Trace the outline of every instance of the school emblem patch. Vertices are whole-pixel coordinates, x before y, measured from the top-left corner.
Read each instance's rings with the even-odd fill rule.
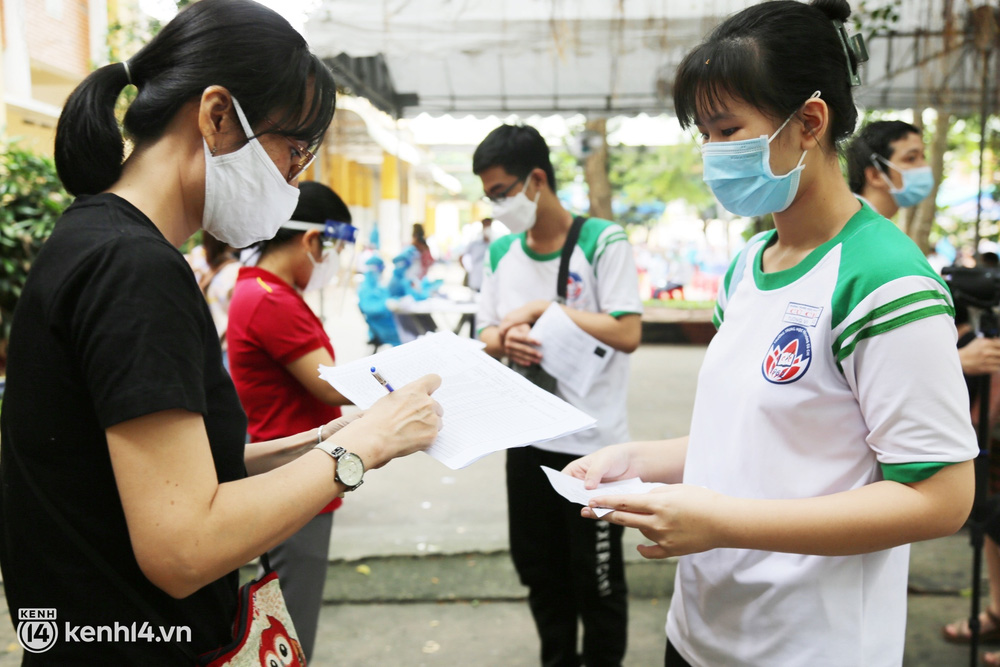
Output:
[[[567,303],[573,303],[578,301],[583,296],[584,286],[583,280],[580,274],[572,271],[568,273],[567,284]]]
[[[767,381],[776,384],[788,384],[796,381],[802,377],[808,369],[812,359],[811,341],[807,329],[797,325],[787,327],[780,332],[771,344],[762,364],[762,374]]]

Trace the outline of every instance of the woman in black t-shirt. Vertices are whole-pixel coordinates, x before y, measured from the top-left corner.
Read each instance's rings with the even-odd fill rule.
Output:
[[[244,446],[246,419],[222,361],[214,323],[193,275],[177,247],[201,227],[235,248],[270,237],[296,206],[298,179],[332,119],[336,91],[332,75],[285,19],[251,0],[202,0],[187,7],[130,61],[96,69],[70,96],[59,121],[55,158],[62,183],[78,198],[60,220],[33,267],[13,318],[0,442],[0,564],[12,618],[39,608],[54,617],[55,641],[41,653],[25,652],[24,664],[173,665],[230,641],[236,603],[238,568],[294,533],[337,495],[357,486],[364,471],[430,445],[440,427],[440,407],[430,396],[441,380],[430,375],[390,394],[353,422],[338,420],[286,438]],[[128,83],[139,90],[123,121],[134,149],[124,162],[124,141],[114,116],[115,99]]]

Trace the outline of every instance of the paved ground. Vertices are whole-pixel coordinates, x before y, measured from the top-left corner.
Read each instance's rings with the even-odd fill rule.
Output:
[[[461,471],[452,471],[425,455],[416,455],[367,474],[365,486],[337,512],[330,551],[331,561],[317,654],[312,664],[320,667],[346,664],[372,666],[467,665],[508,666],[537,664],[538,643],[529,613],[508,557],[502,454],[494,454]],[[969,611],[969,599],[961,593],[969,588],[972,554],[963,535],[913,546],[906,666],[933,667],[970,664],[967,648],[948,645],[940,639],[940,625]],[[695,379],[705,348],[693,346],[643,345],[633,356],[629,403],[632,434],[636,439],[669,437],[687,432]],[[673,562],[643,561],[632,548],[642,537],[631,531],[626,533],[631,604],[629,650],[625,665],[635,667],[662,664],[663,626],[672,586]],[[332,293],[323,306],[339,360],[346,361],[365,355],[363,328],[350,295]],[[5,605],[0,606],[0,667],[19,664],[21,655]]]

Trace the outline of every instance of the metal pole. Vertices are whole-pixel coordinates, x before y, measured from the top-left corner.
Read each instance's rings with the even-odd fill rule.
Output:
[[[987,50],[983,52],[983,63],[980,129],[980,138],[978,155],[979,159],[978,172],[977,208],[976,223],[976,252],[978,257],[982,219],[983,181],[984,171],[984,154],[986,141],[987,123],[989,108],[989,71],[991,51]]]

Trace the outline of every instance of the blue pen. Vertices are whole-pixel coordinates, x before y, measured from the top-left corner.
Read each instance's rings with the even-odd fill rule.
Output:
[[[377,372],[375,367],[371,367],[370,371],[375,379],[390,393],[394,391],[393,387]]]

